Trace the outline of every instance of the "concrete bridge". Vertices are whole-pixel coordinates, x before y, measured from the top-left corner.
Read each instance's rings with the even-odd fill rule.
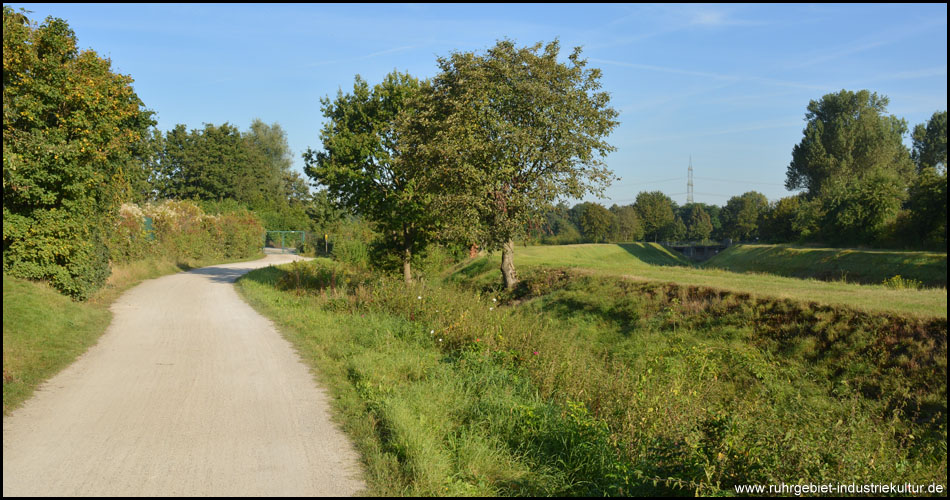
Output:
[[[711,244],[707,245],[693,244],[671,244],[666,246],[671,249],[681,253],[692,260],[701,262],[709,259],[728,247],[726,244]]]

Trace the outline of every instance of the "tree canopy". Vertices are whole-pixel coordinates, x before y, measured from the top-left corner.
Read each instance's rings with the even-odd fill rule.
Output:
[[[382,247],[400,250],[405,280],[411,282],[411,261],[413,254],[424,249],[431,239],[434,214],[430,209],[431,190],[425,185],[427,174],[424,161],[410,152],[413,137],[408,115],[417,104],[421,85],[418,80],[405,73],[392,72],[379,84],[371,88],[367,82],[357,75],[351,93],[339,92],[335,100],[321,99],[322,109],[327,121],[320,135],[324,151],[307,150],[305,154],[305,173],[315,181],[324,186],[333,200],[372,221],[383,236]]]
[[[102,284],[109,273],[108,256],[102,234],[122,202],[130,198],[147,176],[138,158],[144,153],[144,138],[154,121],[132,88],[132,77],[113,73],[110,62],[91,50],[78,51],[76,36],[65,21],[50,16],[38,27],[23,14],[5,5],[3,11],[3,206],[4,269],[19,277],[47,280],[62,292],[81,298]]]
[[[908,152],[901,139],[907,130],[906,122],[892,115],[886,115],[886,108],[889,102],[888,98],[865,90],[855,92],[843,90],[837,93],[827,94],[818,101],[810,101],[805,115],[807,122],[801,142],[792,149],[792,162],[788,165],[786,186],[789,190],[804,189],[809,198],[820,196],[825,188],[838,179],[861,179],[875,172],[882,172],[906,188],[914,170]]]

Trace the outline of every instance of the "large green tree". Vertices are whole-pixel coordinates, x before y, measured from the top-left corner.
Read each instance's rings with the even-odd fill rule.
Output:
[[[907,129],[906,122],[892,115],[885,115],[889,98],[864,90],[856,92],[843,90],[837,93],[827,94],[818,101],[810,101],[805,117],[807,121],[802,141],[792,149],[792,162],[788,165],[786,186],[789,190],[804,189],[809,198],[820,197],[826,187],[838,180],[856,180],[880,172],[906,187],[913,176],[913,165],[908,151],[902,141]]]
[[[735,196],[729,199],[726,205],[722,210],[721,215],[723,226],[723,230],[726,236],[738,240],[748,240],[758,236],[758,230],[761,217],[765,214],[768,208],[768,200],[763,194],[753,191],[749,191],[740,196]]]
[[[654,191],[652,192],[640,192],[637,196],[634,206],[636,209],[643,227],[646,237],[652,237],[655,242],[661,237],[661,233],[674,222],[675,217],[672,199],[660,191]]]
[[[432,230],[436,214],[431,209],[432,190],[427,183],[428,173],[426,157],[413,153],[417,141],[427,133],[424,125],[408,115],[414,114],[421,86],[418,80],[405,73],[392,72],[379,84],[371,88],[365,80],[356,75],[352,93],[344,94],[341,90],[332,102],[328,97],[321,100],[323,113],[327,121],[320,135],[323,151],[307,150],[304,154],[306,175],[324,187],[334,201],[371,221],[384,239],[381,244],[399,252],[404,278],[409,283],[412,279],[411,264],[413,255],[423,250],[432,239]]]
[[[685,222],[687,229],[686,236],[689,240],[696,241],[703,241],[708,240],[713,230],[713,226],[709,214],[700,206],[694,203],[689,205],[686,211]]]
[[[615,240],[619,242],[630,242],[640,240],[643,236],[643,228],[636,210],[633,205],[628,205],[622,206],[614,205],[609,209],[615,216],[615,222],[612,228],[612,233]]]
[[[798,220],[803,223],[807,218],[811,222],[801,224],[803,236],[813,235],[829,241],[846,244],[871,243],[880,238],[885,227],[892,225],[914,177],[915,169],[910,153],[902,141],[907,128],[905,120],[886,114],[888,98],[865,90],[855,92],[843,90],[809,103],[806,115],[807,123],[802,141],[793,148],[792,159],[787,171],[786,188],[803,189],[805,197]]]
[[[609,106],[609,94],[600,91],[600,70],[588,67],[578,47],[563,62],[558,61],[560,46],[557,41],[520,48],[508,40],[502,40],[482,55],[471,52],[457,52],[438,60],[440,72],[433,80],[429,93],[432,112],[427,119],[435,129],[429,144],[432,158],[438,161],[444,186],[440,200],[454,236],[472,243],[479,242],[489,250],[502,249],[501,269],[505,286],[511,289],[517,281],[513,259],[514,239],[522,234],[530,221],[540,221],[546,208],[559,198],[581,198],[590,193],[601,194],[614,177],[602,160],[614,148],[604,140],[617,124],[617,112]]]
[[[917,167],[918,172],[928,169],[946,170],[947,160],[947,111],[938,111],[933,114],[926,124],[918,124],[914,129],[912,135],[913,146],[911,155]]]
[[[135,198],[145,177],[141,160],[147,132],[154,122],[132,87],[132,77],[113,73],[110,62],[91,50],[78,51],[76,36],[65,21],[50,16],[38,27],[25,14],[3,6],[3,244],[4,270],[20,277],[48,280],[58,290],[81,299],[102,284],[109,274],[108,253],[103,240],[121,202]]]
[[[917,124],[912,135],[913,142],[912,157],[916,163],[918,175],[908,192],[908,198],[905,206],[908,212],[905,222],[906,227],[899,229],[911,241],[921,246],[947,249],[947,111],[941,111],[933,114],[926,124]]]
[[[589,241],[598,243],[606,241],[611,229],[615,223],[615,215],[602,205],[598,203],[588,202],[585,207],[579,218],[580,226],[584,236]]]

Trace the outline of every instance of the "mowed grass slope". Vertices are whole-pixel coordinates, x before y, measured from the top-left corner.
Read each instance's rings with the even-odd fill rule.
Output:
[[[76,302],[45,285],[11,277],[3,274],[3,408],[4,416],[14,406],[28,397],[35,387],[67,365],[96,341],[112,318],[107,309]]]
[[[738,272],[752,272],[773,274],[790,277],[835,280],[869,284],[878,284],[895,276],[918,281],[927,287],[947,287],[947,253],[849,249],[796,247],[789,245],[754,245],[746,244],[730,247],[703,264],[707,268],[715,268]]]
[[[867,312],[888,312],[923,317],[947,317],[947,289],[908,290],[891,288],[881,285],[867,285],[785,277],[775,275],[742,273],[716,269],[692,267],[685,258],[654,244],[589,244],[579,245],[516,247],[514,254],[515,269],[527,269],[536,267],[585,269],[594,274],[622,276],[630,279],[674,283],[679,285],[704,287],[750,294],[755,297],[769,297],[803,302],[845,306]],[[454,270],[458,277],[480,284],[500,283],[500,252],[465,262]]]

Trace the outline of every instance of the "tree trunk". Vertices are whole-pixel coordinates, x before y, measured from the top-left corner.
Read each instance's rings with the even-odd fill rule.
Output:
[[[411,243],[408,229],[404,229],[404,240],[403,263],[403,273],[405,281],[408,284],[412,282],[411,265]]]
[[[506,289],[512,289],[517,282],[513,260],[513,252],[514,242],[510,238],[503,246],[502,253],[501,271]]]
[[[405,281],[408,284],[412,282],[411,267],[411,255],[409,250],[406,250],[403,260],[403,273]]]

